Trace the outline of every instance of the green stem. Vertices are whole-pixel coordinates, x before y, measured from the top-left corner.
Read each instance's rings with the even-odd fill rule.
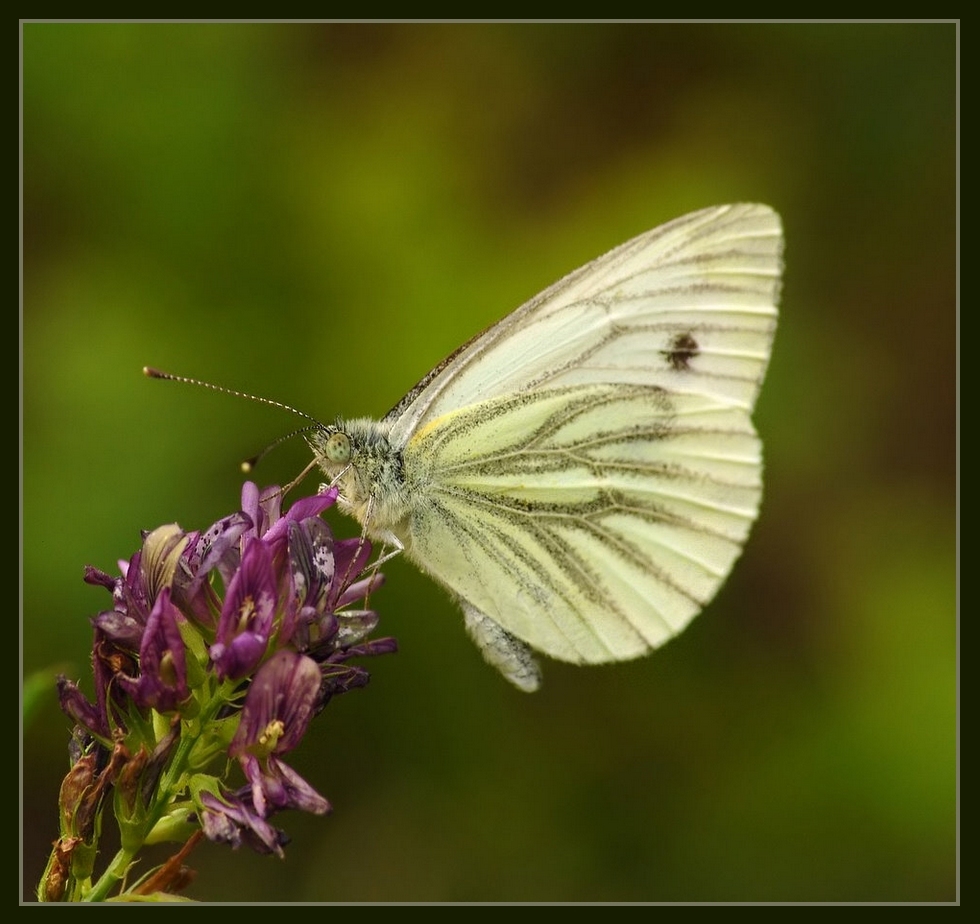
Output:
[[[98,902],[106,900],[113,888],[122,880],[149,833],[168,809],[181,781],[191,751],[198,740],[198,736],[185,734],[189,723],[183,723],[181,735],[173,755],[160,777],[153,800],[146,813],[145,820],[136,836],[129,836],[138,843],[133,847],[120,849],[95,884],[82,900],[86,902]],[[214,696],[193,722],[200,729],[205,729],[227,700],[222,694],[234,686],[228,685]]]
[[[100,902],[105,900],[111,890],[125,875],[137,851],[129,851],[121,848],[110,863],[106,870],[93,887],[81,900],[85,902]]]

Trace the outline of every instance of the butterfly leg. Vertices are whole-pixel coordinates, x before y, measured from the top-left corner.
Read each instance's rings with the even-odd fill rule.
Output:
[[[377,568],[403,553],[404,549],[404,544],[395,536],[389,533],[385,538],[380,555],[377,560],[373,563],[373,567]]]

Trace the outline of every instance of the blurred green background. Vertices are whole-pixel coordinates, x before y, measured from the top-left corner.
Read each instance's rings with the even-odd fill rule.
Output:
[[[292,839],[285,862],[205,844],[191,858],[200,875],[187,894],[205,900],[436,901],[951,901],[957,896],[956,301],[956,26],[949,24],[619,25],[41,24],[23,24],[23,664],[25,677],[40,670],[88,676],[89,617],[108,603],[104,592],[81,583],[85,563],[111,570],[138,547],[139,530],[172,521],[199,528],[238,506],[241,460],[297,425],[291,416],[247,402],[142,378],[144,363],[281,399],[320,417],[382,414],[448,351],[570,270],[633,235],[693,209],[728,201],[766,201],[783,214],[787,244],[781,323],[756,418],[767,447],[766,498],[760,520],[733,577],[706,612],[661,652],[632,664],[586,669],[547,662],[542,692],[520,695],[483,664],[446,595],[401,560],[388,565],[388,585],[373,600],[402,651],[371,663],[372,685],[335,702],[319,719],[293,762],[336,806],[330,818],[279,817]],[[57,829],[56,803],[69,730],[50,689],[26,727],[23,746],[24,897],[30,897]],[[308,459],[300,439],[263,462],[262,483],[289,481]]]

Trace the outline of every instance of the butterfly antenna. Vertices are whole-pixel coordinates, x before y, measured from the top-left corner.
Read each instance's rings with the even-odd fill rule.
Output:
[[[251,473],[262,459],[281,444],[297,436],[319,428],[321,425],[317,424],[299,428],[287,434],[280,437],[267,446],[256,455],[245,460],[241,464],[242,471],[245,473]],[[309,465],[300,477],[300,481],[309,472],[311,467]],[[288,487],[292,487],[297,483],[295,482]]]
[[[143,368],[143,374],[150,378],[200,387],[221,393],[242,398],[283,410],[311,421],[310,425],[295,430],[271,443],[257,454],[241,463],[242,472],[250,473],[267,454],[284,442],[298,435],[318,429],[322,429],[324,425],[316,418],[290,405],[271,399],[222,386],[209,382],[166,372],[148,366]],[[314,466],[315,462],[308,466],[303,471],[282,493],[287,493],[301,481]]]
[[[218,385],[205,381],[166,372],[147,366],[143,368],[143,372],[148,378],[158,379],[205,388],[214,391],[246,399],[284,410],[308,420],[321,429],[324,425],[316,418],[294,407],[278,401]],[[263,451],[257,458],[263,456]],[[305,429],[314,429],[313,426]]]

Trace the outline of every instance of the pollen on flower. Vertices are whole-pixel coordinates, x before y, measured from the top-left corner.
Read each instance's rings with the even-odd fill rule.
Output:
[[[260,735],[257,742],[263,751],[268,752],[274,751],[279,740],[282,736],[285,730],[284,722],[280,719],[275,719],[267,724],[266,728]]]
[[[159,668],[159,673],[162,681],[166,684],[173,686],[178,682],[178,669],[172,652],[166,651],[161,658]]]
[[[254,601],[251,595],[244,598],[241,602],[238,609],[239,614],[238,621],[238,625],[239,631],[244,631],[248,626],[250,620],[254,618],[257,609]]]

